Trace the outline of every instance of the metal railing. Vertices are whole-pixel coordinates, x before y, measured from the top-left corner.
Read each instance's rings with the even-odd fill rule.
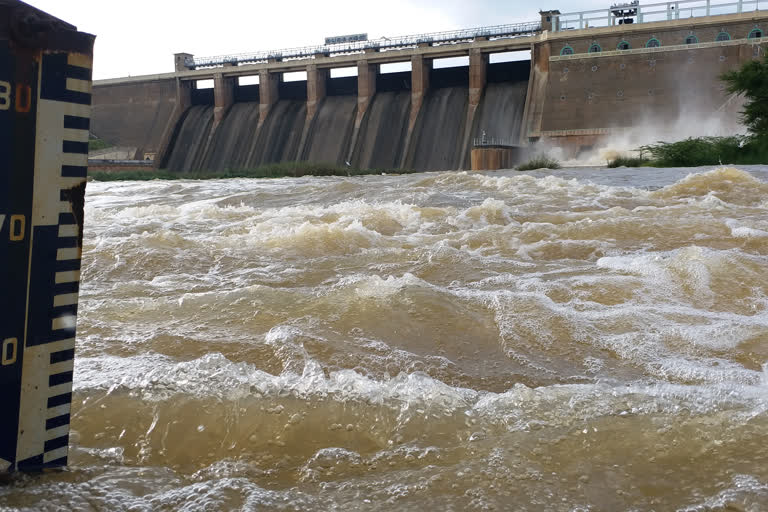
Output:
[[[363,41],[327,45],[311,46],[209,57],[195,58],[189,58],[185,59],[185,65],[190,68],[221,66],[225,64],[240,64],[261,63],[273,60],[288,60],[310,58],[316,55],[322,55],[326,56],[342,54],[357,53],[367,50],[390,50],[416,47],[420,44],[431,44],[435,46],[470,41],[483,37],[490,39],[496,39],[535,35],[541,31],[541,22],[528,22],[466,29],[451,31],[402,36]]]
[[[488,137],[484,134],[480,137],[473,138],[473,147],[505,146],[515,146],[519,145],[519,140],[511,137],[506,138],[502,137]]]
[[[637,12],[636,16],[617,15],[614,8],[568,13],[553,15],[552,20],[553,31],[559,31],[614,26],[624,23],[645,23],[674,20],[725,14],[734,14],[760,10],[760,0],[743,0],[719,2],[715,0],[680,0],[667,2],[642,5],[636,6]],[[768,0],[762,0],[763,5],[768,9]]]

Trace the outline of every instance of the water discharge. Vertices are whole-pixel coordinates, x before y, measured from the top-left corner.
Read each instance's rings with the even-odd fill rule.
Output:
[[[253,139],[253,146],[248,152],[248,157],[246,161],[246,168],[251,168],[266,164],[287,161],[294,161],[299,159],[300,143],[306,117],[306,102],[298,100],[279,100],[271,109],[263,125]],[[256,133],[254,124],[238,126],[238,131]]]
[[[467,88],[462,86],[432,89],[427,92],[414,132],[412,156],[409,160],[411,164],[406,166],[417,170],[452,170],[462,168],[462,151],[465,142],[464,137],[466,122],[468,102]]]
[[[302,159],[312,162],[322,162],[340,165],[345,163],[349,150],[350,140],[353,130],[357,104],[357,98],[353,96],[329,96],[323,100],[312,128],[307,145],[307,149]]]
[[[228,169],[245,167],[256,131],[260,115],[260,105],[256,102],[234,103],[216,132],[201,163],[191,169],[194,170],[206,169],[214,171],[223,171]]]
[[[412,94],[409,73],[391,73],[380,76],[380,87],[362,116],[358,118],[359,98],[353,93],[357,82],[333,83],[343,79],[331,79],[326,84],[328,95],[319,101],[314,115],[298,92],[307,92],[304,82],[291,82],[293,88],[282,93],[295,99],[283,98],[270,108],[265,120],[260,118],[262,107],[247,86],[235,89],[236,102],[224,112],[219,124],[214,123],[213,106],[195,105],[188,110],[177,125],[162,166],[174,172],[217,171],[252,168],[278,162],[305,161],[343,166],[348,164],[359,168],[389,170],[402,168],[429,171],[465,169],[469,167],[472,139],[482,135],[514,145],[518,144],[522,128],[530,67],[527,62],[495,63],[489,66],[488,84],[476,107],[469,106],[468,69],[460,67],[433,69],[430,74],[431,85],[418,112],[412,110]]]
[[[0,486],[0,507],[25,510],[483,510],[765,510],[768,503],[768,167],[740,169],[585,169],[567,169],[553,173],[444,173],[356,178],[89,183],[72,425],[71,469],[60,473],[16,477]],[[188,115],[209,116],[201,107]]]
[[[480,107],[473,137],[482,137],[483,132],[488,137],[501,139],[507,143],[519,144],[527,89],[527,80],[514,83],[495,83],[489,84],[485,91],[483,100]]]
[[[182,171],[200,170],[205,154],[213,122],[213,106],[192,106],[184,115],[176,129],[174,145],[173,150],[168,158],[167,168]]]
[[[372,169],[395,169],[400,167],[405,149],[411,102],[411,91],[398,91],[396,92],[380,92],[375,96],[364,123],[361,128],[360,140],[354,162],[358,167]]]

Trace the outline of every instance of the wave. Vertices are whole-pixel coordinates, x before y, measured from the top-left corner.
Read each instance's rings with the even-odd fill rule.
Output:
[[[761,204],[768,193],[768,184],[756,178],[746,171],[730,167],[723,167],[708,172],[691,174],[674,184],[670,185],[652,193],[653,197],[664,199],[678,199],[692,197],[700,197],[713,196],[724,202],[738,205],[753,206]]]

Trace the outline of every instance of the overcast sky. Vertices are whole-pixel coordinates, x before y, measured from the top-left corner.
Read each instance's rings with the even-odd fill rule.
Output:
[[[323,2],[304,0],[133,0],[126,2],[111,0],[25,0],[31,4],[77,26],[80,30],[96,34],[94,79],[168,72],[173,71],[173,52],[187,52],[199,56],[208,56],[321,44],[326,36],[365,32],[373,38],[538,20],[538,10],[558,9],[568,12],[608,7],[612,1],[588,0],[547,0],[547,4],[520,0],[327,0]]]

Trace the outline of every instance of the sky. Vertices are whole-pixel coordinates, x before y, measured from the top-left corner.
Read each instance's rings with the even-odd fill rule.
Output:
[[[559,9],[562,13],[608,7],[612,1],[588,0],[549,0],[545,3],[516,0],[327,0],[323,2],[304,0],[133,0],[126,2],[111,0],[25,0],[30,4],[77,26],[79,30],[96,34],[94,78],[99,79],[173,72],[173,53],[186,52],[201,57],[321,44],[326,36],[367,33],[370,39],[438,31],[539,20],[538,10]]]

